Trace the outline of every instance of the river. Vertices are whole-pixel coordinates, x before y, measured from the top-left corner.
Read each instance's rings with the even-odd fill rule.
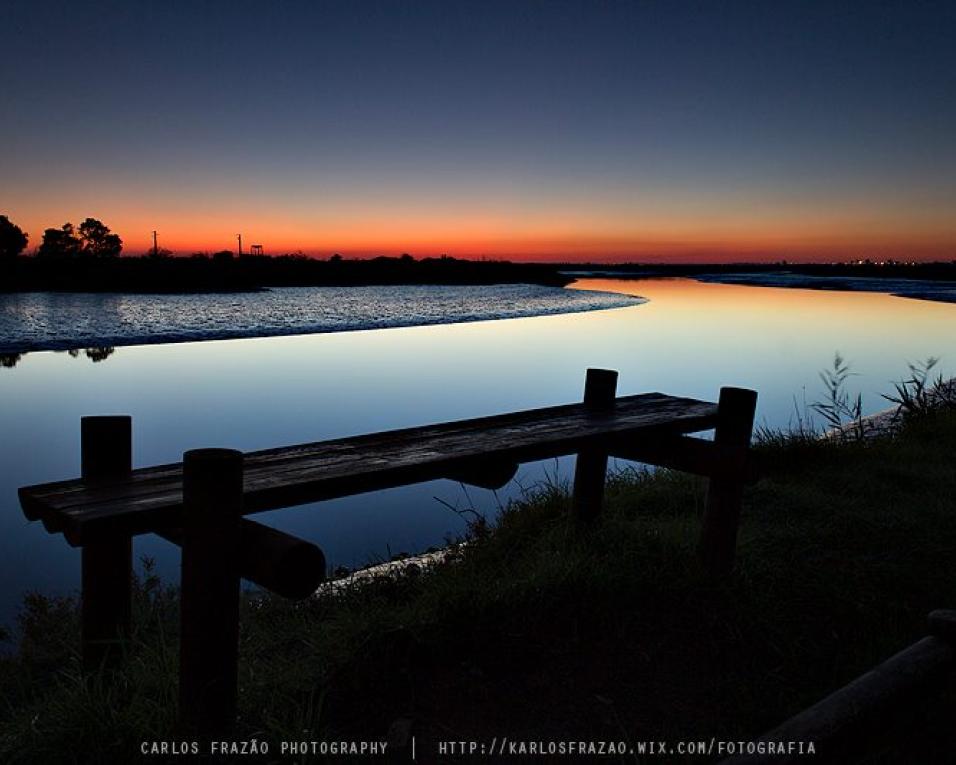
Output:
[[[574,284],[560,306],[549,296],[545,308],[581,312],[526,316],[537,311],[513,291],[510,308],[521,318],[501,318],[501,305],[479,312],[463,310],[461,293],[443,298],[460,322],[240,339],[116,346],[117,337],[78,332],[72,318],[43,319],[90,344],[92,352],[28,352],[0,369],[0,532],[0,624],[10,623],[25,590],[65,594],[78,588],[79,553],[22,516],[16,497],[17,486],[75,476],[79,470],[79,417],[88,414],[123,413],[133,415],[135,466],[177,461],[185,449],[214,445],[249,450],[574,401],[580,397],[586,367],[608,367],[620,370],[619,394],[655,391],[715,400],[720,385],[748,386],[759,391],[758,423],[783,427],[823,393],[818,374],[839,350],[851,366],[850,393],[862,393],[865,411],[884,409],[893,382],[907,374],[907,362],[942,355],[940,370],[951,377],[956,369],[952,341],[956,333],[956,306],[871,292],[834,292],[707,283],[684,279],[582,279]],[[497,494],[441,481],[258,515],[257,519],[317,542],[333,565],[355,566],[436,545],[464,529],[464,521],[445,505],[474,506],[493,517],[496,507],[553,471],[552,464],[523,466],[516,481]],[[135,554],[155,557],[162,577],[174,580],[178,574],[178,549],[149,535],[136,539]],[[390,299],[393,307],[411,299],[404,291],[422,288],[389,287]],[[210,300],[236,300],[236,296],[208,296]],[[296,304],[289,294],[272,298]],[[566,475],[569,459],[556,468]]]

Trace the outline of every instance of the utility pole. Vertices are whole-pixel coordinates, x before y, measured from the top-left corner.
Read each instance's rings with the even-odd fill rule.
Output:
[[[158,258],[157,230],[152,232],[153,242],[153,256]]]
[[[241,258],[242,254],[242,239],[241,234],[237,234],[238,242],[238,254]]]

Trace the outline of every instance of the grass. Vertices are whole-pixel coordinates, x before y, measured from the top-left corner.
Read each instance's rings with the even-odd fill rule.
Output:
[[[955,604],[956,413],[944,410],[912,419],[895,436],[866,442],[766,436],[756,448],[764,477],[746,492],[736,571],[728,582],[712,582],[698,566],[694,554],[704,496],[702,481],[669,471],[623,470],[610,477],[602,522],[587,530],[567,523],[568,493],[562,486],[544,486],[503,510],[493,530],[480,524],[453,562],[295,605],[276,598],[248,599],[242,604],[239,737],[270,741],[331,738],[382,739],[397,720],[410,722],[426,759],[436,740],[486,739],[506,735],[515,740],[694,740],[754,738],[924,635],[927,612]],[[136,584],[136,632],[123,667],[112,680],[79,673],[76,603],[33,595],[25,601],[17,653],[0,664],[0,762],[125,762],[135,760],[142,740],[175,738],[177,594],[148,574]],[[952,755],[954,734],[930,712],[901,726],[907,760],[929,762]],[[888,749],[873,761],[897,761],[901,749]]]

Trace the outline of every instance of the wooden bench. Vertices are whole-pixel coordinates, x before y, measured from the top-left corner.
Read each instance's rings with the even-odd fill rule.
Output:
[[[155,532],[182,546],[181,713],[203,730],[221,730],[234,717],[239,575],[290,597],[312,592],[324,573],[324,559],[316,546],[240,517],[253,513],[441,478],[497,489],[512,478],[520,463],[577,453],[572,508],[576,522],[593,524],[600,516],[608,457],[618,457],[692,472],[710,478],[700,549],[703,562],[718,576],[731,569],[756,400],[754,391],[724,387],[718,404],[655,393],[616,397],[616,371],[588,369],[583,402],[247,453],[225,450],[188,451],[181,463],[131,470],[131,423],[128,417],[84,417],[81,426],[81,478],[20,488],[19,495],[24,514],[82,549],[82,610],[84,662],[90,668],[107,661],[129,628],[132,535]],[[686,435],[716,429],[713,442]]]

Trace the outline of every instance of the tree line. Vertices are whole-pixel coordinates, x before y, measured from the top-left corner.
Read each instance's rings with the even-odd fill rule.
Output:
[[[120,257],[124,242],[97,218],[87,218],[76,227],[71,223],[45,230],[35,257],[20,257],[28,243],[28,236],[5,215],[0,217],[0,293],[35,291],[151,293],[237,291],[259,290],[275,287],[428,284],[482,284],[527,283],[562,286],[573,280],[549,265],[492,261],[460,260],[446,255],[417,259],[407,253],[397,257],[382,256],[347,260],[337,253],[324,260],[298,253],[282,255],[235,255],[230,250],[174,258],[169,250],[153,248],[142,257]]]
[[[49,228],[44,231],[42,241],[36,253],[38,257],[51,258],[114,258],[119,256],[123,248],[122,239],[99,220],[88,216],[78,227],[68,222],[57,228]],[[0,215],[0,258],[15,258],[22,254],[28,243],[29,236],[5,215]]]

